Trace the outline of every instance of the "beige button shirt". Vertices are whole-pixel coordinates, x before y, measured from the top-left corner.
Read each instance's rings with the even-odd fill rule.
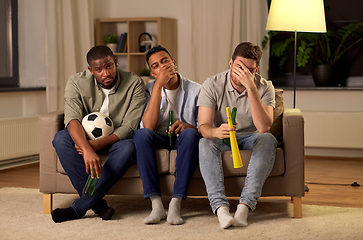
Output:
[[[109,94],[109,116],[112,120],[115,128],[114,133],[116,135],[121,139],[132,138],[133,133],[138,127],[146,103],[145,88],[142,79],[132,72],[127,72],[117,69],[117,81],[113,90]],[[64,98],[65,100],[65,106],[64,110],[65,114],[64,123],[66,127],[71,120],[76,119],[81,122],[84,116],[92,112],[99,112],[102,106],[103,100],[102,88],[97,83],[89,70],[85,70],[85,71],[72,75],[66,85]]]

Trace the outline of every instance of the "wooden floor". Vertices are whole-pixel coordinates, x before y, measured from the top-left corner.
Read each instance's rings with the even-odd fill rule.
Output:
[[[363,159],[354,160],[333,158],[335,159],[323,158],[319,158],[307,157],[305,163],[305,177],[306,185],[309,189],[309,190],[302,199],[302,204],[324,205],[328,206],[353,207],[363,208],[363,186],[357,187],[351,187],[352,182],[357,182],[362,185],[363,183]],[[29,166],[0,171],[0,187],[12,187],[35,188],[39,188],[39,164],[34,164]],[[288,198],[262,198],[266,200],[272,199],[276,201],[283,200],[288,200]]]

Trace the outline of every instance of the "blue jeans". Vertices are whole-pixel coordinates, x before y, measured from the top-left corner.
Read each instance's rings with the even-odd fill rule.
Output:
[[[75,199],[71,207],[75,210],[79,218],[85,215],[87,211],[92,208],[95,211],[102,203],[102,199],[108,191],[126,172],[132,164],[134,159],[135,149],[132,139],[121,140],[116,142],[107,148],[100,150],[101,151],[107,153],[109,157],[104,165],[102,169],[102,173],[98,181],[93,195],[89,196],[82,193],[83,189],[89,175],[86,171],[83,157],[75,149],[75,144],[67,130],[62,130],[56,134],[53,141],[53,145],[58,155],[60,161],[72,184],[79,194],[80,198]]]
[[[143,183],[144,197],[148,198],[152,196],[161,196],[156,155],[156,149],[163,148],[169,148],[168,136],[156,133],[148,128],[141,128],[135,132],[134,137],[133,136],[137,157],[137,166]],[[182,197],[184,200],[187,196],[188,187],[192,177],[198,164],[198,149],[199,135],[197,130],[191,128],[187,128],[180,133],[176,140],[176,145],[177,153],[175,171],[175,179],[172,197]]]
[[[244,187],[241,194],[240,203],[243,203],[249,206],[252,211],[256,208],[257,201],[261,195],[262,188],[265,181],[272,169],[274,164],[276,151],[277,141],[273,135],[269,133],[254,133],[246,135],[237,138],[238,145],[240,150],[253,150],[247,171],[247,174]],[[225,145],[221,139],[213,139],[213,140],[202,138],[199,144],[199,152],[200,170],[203,178],[206,185],[208,196],[212,210],[215,214],[218,207],[225,206],[229,207],[229,205],[225,192],[221,153],[223,151],[229,151],[231,150],[230,146]]]

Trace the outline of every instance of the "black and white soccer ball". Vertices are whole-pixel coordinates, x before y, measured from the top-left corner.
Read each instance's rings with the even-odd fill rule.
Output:
[[[82,125],[89,139],[94,140],[99,139],[105,137],[109,135],[113,132],[114,128],[113,122],[112,122],[111,118],[106,115],[106,114],[99,112],[94,112],[85,116],[82,121]]]

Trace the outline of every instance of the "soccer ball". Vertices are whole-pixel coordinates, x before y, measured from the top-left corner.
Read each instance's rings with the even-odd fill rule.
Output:
[[[112,121],[107,115],[100,112],[94,112],[85,116],[82,121],[82,125],[89,139],[94,140],[99,139],[105,137],[109,135],[113,132],[114,128],[113,122]]]

